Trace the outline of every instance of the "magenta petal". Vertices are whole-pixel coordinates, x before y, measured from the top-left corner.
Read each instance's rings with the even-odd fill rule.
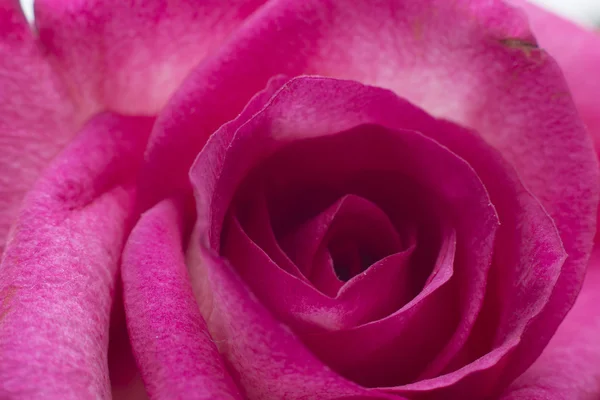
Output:
[[[217,346],[237,372],[237,378],[244,389],[248,398],[256,398],[272,400],[329,399],[363,398],[367,399],[398,399],[395,397],[370,391],[344,379],[318,360],[309,350],[304,347],[293,333],[270,314],[249,291],[227,262],[215,255],[203,245],[197,231],[191,242],[187,258],[195,294],[202,313],[206,317],[210,332]]]
[[[386,287],[380,288],[381,296],[369,296],[367,292],[359,292],[356,287],[336,298],[326,296],[304,281],[290,275],[275,264],[262,249],[252,242],[242,229],[238,221],[234,219],[227,228],[224,238],[223,256],[230,261],[244,281],[257,295],[262,304],[277,316],[279,320],[293,327],[301,327],[309,332],[316,327],[318,331],[347,328],[385,314],[397,301],[398,294],[394,290],[396,286],[402,287],[403,282],[384,281]],[[354,286],[361,286],[366,290],[375,290],[374,284],[386,278],[393,279],[406,274],[408,260],[414,248],[410,248],[406,251],[392,255],[371,268],[377,269],[363,277],[363,281],[356,282]]]
[[[595,142],[596,151],[600,154],[600,101],[598,93],[600,93],[600,79],[595,78],[600,70],[600,34],[586,29],[523,0],[512,0],[510,1],[523,8],[526,13],[534,32],[540,43],[556,60],[564,73],[575,103],[582,118]]]
[[[224,244],[222,248],[222,256],[234,265],[236,270],[246,285],[259,295],[260,302],[284,323],[291,321],[304,326],[314,326],[328,330],[354,324],[355,314],[367,311],[363,308],[357,311],[351,304],[340,304],[317,290],[304,280],[291,275],[274,263],[262,249],[253,242],[243,230],[238,221],[234,219],[225,227]]]
[[[124,252],[122,271],[127,320],[133,349],[150,399],[242,399],[224,366],[195,301],[185,264],[182,240],[182,210],[172,201],[164,201],[143,215],[130,236]]]
[[[330,361],[342,354],[353,359],[354,376],[358,375],[363,359],[358,353],[364,354],[375,363],[380,362],[371,356],[378,351],[388,367],[385,374],[371,370],[370,383],[397,384],[400,375],[419,373],[411,357],[401,358],[404,350],[424,349],[432,357],[454,332],[453,344],[458,347],[467,340],[482,303],[497,222],[495,211],[479,178],[467,163],[438,143],[414,131],[424,124],[435,126],[436,121],[390,92],[352,82],[321,78],[304,77],[292,80],[281,89],[264,108],[236,131],[227,126],[213,134],[189,175],[195,187],[199,218],[197,227],[203,245],[218,250],[222,232],[221,227],[238,185],[262,161],[275,154],[291,163],[284,171],[305,174],[312,169],[311,178],[340,166],[347,173],[369,170],[402,172],[436,195],[456,221],[456,250],[458,258],[453,287],[460,287],[460,296],[454,295],[450,286],[438,291],[451,278],[453,261],[440,254],[441,273],[427,286],[407,313],[400,313],[384,323],[374,322],[369,328],[340,341],[331,340]],[[292,151],[295,140],[306,149],[315,148],[320,156],[308,163],[305,153]],[[402,340],[396,333],[402,328],[420,346],[411,346],[411,340]],[[255,290],[256,297],[271,296],[273,292],[266,290]],[[444,252],[453,255],[455,246],[445,242]],[[248,261],[246,271],[252,271],[250,257],[240,257]],[[284,290],[275,279],[269,286]],[[426,329],[429,336],[411,336]],[[444,232],[443,239],[452,241],[448,232]],[[314,337],[311,347],[319,345],[319,340]],[[354,350],[343,354],[344,345]],[[446,307],[452,312],[435,312]],[[419,354],[422,364],[428,359]],[[232,251],[227,256],[241,256]],[[437,248],[428,255],[435,257]],[[335,152],[342,144],[344,151]],[[457,327],[457,316],[462,316]],[[266,264],[256,263],[257,268]],[[377,366],[383,368],[383,360]],[[242,275],[248,279],[250,273]],[[408,130],[398,130],[408,126]]]
[[[324,263],[315,264],[315,258],[320,247],[327,246],[330,240],[339,239],[339,235],[361,235],[360,242],[370,241],[370,247],[388,248],[386,256],[402,250],[402,241],[393,225],[383,211],[370,201],[354,195],[346,195],[341,199],[322,213],[286,235],[282,240],[282,246],[306,276],[311,277],[317,275],[326,276],[328,272],[319,270],[319,266],[327,267]],[[322,291],[332,297],[336,296],[338,291],[331,292]],[[408,282],[408,279],[400,279],[395,282]],[[322,288],[313,281],[317,289]]]
[[[133,222],[134,212],[134,184],[152,122],[150,118],[128,118],[111,115],[100,115],[89,122],[73,143],[55,160],[25,199],[16,226],[9,240],[0,269],[0,292],[3,298],[0,318],[0,398],[82,399],[111,397],[107,359],[109,319],[122,245]]]
[[[520,377],[512,384],[501,398],[503,400],[521,400],[540,399],[549,400],[572,399],[595,399],[600,398],[600,381],[598,377],[600,373],[600,250],[596,249],[592,255],[589,269],[581,292],[575,304],[538,360]]]
[[[41,41],[51,54],[74,95],[84,114],[88,115],[100,110],[107,109],[129,114],[156,114],[192,68],[204,59],[211,56],[243,22],[265,0],[207,1],[183,0],[179,1],[151,0],[136,2],[115,0],[111,1],[83,0],[35,0],[35,20]]]
[[[390,305],[403,304],[411,299],[411,291],[409,287],[411,281],[409,275],[409,263],[410,257],[414,251],[415,246],[414,244],[405,251],[392,254],[374,263],[364,272],[354,277],[341,288],[338,296],[341,301],[348,301],[351,299],[355,303],[359,303],[359,299],[365,304],[365,308],[369,309],[373,314],[373,310],[384,309],[390,309]],[[384,312],[369,316],[374,318],[385,316]]]
[[[548,304],[554,290],[566,290],[555,286],[566,257],[556,226],[541,205],[522,184],[518,176],[497,151],[471,132],[460,129],[449,129],[454,124],[438,121],[436,125],[422,128],[425,132],[453,150],[471,164],[485,183],[492,201],[498,212],[501,222],[494,248],[494,258],[486,290],[486,299],[476,325],[466,345],[457,354],[453,344],[438,355],[436,362],[430,366],[420,382],[404,386],[400,392],[407,395],[417,392],[436,393],[441,396],[462,396],[466,394],[496,392],[525,370],[538,355],[551,337],[559,322],[555,313],[564,313],[564,304]],[[454,352],[454,361],[448,364],[448,351]],[[549,319],[543,310],[552,310]],[[450,126],[446,129],[440,128],[445,124]],[[447,373],[438,376],[445,368]]]
[[[30,189],[39,173],[75,134],[75,130],[73,106],[57,76],[51,68],[39,46],[21,10],[18,0],[0,0],[0,254],[2,253],[9,228],[14,219],[25,192]]]
[[[334,295],[338,293],[341,288],[344,284],[335,273],[334,263],[330,253],[326,248],[320,248],[317,252],[313,261],[314,265],[314,272],[311,278],[311,280],[315,287],[321,288],[322,292]]]
[[[261,249],[276,263],[278,267],[284,270],[288,273],[304,282],[308,282],[308,280],[299,269],[297,265],[291,260],[281,247],[272,229],[268,208],[264,194],[261,188],[254,188],[254,191],[260,192],[251,201],[247,206],[250,212],[245,215],[243,219],[244,230]]]
[[[523,0],[509,0],[514,4],[523,8],[527,15],[533,31],[541,46],[549,52],[556,60],[564,73],[575,102],[584,122],[596,141],[596,148],[600,151],[600,101],[598,93],[600,93],[600,79],[596,79],[600,70],[600,34],[586,29],[543,9]]]
[[[434,355],[450,335],[456,324],[455,299],[456,295],[452,291],[453,266],[456,254],[456,232],[450,231],[446,233],[433,270],[422,291],[413,299],[396,312],[384,318],[349,329],[330,332],[320,335],[305,335],[305,339],[316,353],[339,371],[358,380],[384,385],[400,380],[405,381],[415,377],[423,366],[422,363]]]

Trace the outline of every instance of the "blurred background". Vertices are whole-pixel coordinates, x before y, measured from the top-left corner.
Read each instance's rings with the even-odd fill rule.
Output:
[[[536,3],[546,8],[573,20],[585,26],[600,28],[600,0],[530,0],[531,2]],[[20,0],[26,15],[31,22],[33,15],[33,4],[34,0]]]
[[[600,0],[528,0],[534,3],[536,3],[546,8],[587,26],[592,27],[600,28]]]

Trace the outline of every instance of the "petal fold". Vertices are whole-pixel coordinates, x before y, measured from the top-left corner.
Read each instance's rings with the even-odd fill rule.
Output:
[[[18,0],[0,0],[0,255],[3,250],[7,234],[26,191],[30,189],[40,172],[69,141],[76,134],[74,111],[73,105],[64,86],[49,64],[22,12]]]
[[[133,118],[104,114],[96,117],[87,124],[74,142],[57,158],[27,195],[0,265],[0,292],[3,296],[0,320],[0,397],[15,399],[81,399],[90,398],[109,399],[111,395],[107,359],[110,315],[122,246],[135,217],[135,185],[145,146],[153,121],[148,118]]]
[[[144,214],[130,236],[124,252],[122,271],[126,317],[132,345],[150,399],[220,399],[237,400],[242,398],[229,375],[201,316],[193,294],[184,259],[184,212],[178,202],[166,199]]]

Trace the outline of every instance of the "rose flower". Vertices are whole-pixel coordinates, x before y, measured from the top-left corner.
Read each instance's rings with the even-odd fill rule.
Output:
[[[598,166],[592,138],[600,137],[599,81],[600,36],[519,1],[481,0],[390,0],[76,1],[36,0],[34,27],[26,22],[16,0],[0,0],[0,322],[0,398],[5,399],[505,399],[586,399],[600,397],[600,259],[592,255],[598,203]]]

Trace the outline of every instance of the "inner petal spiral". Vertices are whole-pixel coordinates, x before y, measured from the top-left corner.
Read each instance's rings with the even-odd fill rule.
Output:
[[[198,209],[200,238],[224,263],[202,265],[210,275],[233,270],[251,293],[252,299],[292,332],[320,360],[343,377],[367,387],[397,386],[414,381],[444,349],[440,364],[447,365],[466,341],[481,306],[498,219],[485,187],[470,164],[429,136],[439,128],[462,135],[460,128],[444,125],[392,94],[352,83],[307,78],[314,86],[294,81],[242,126],[234,124],[215,134],[197,160],[194,177]],[[317,235],[310,225],[324,227],[316,221],[334,205],[349,196],[373,205],[370,211],[347,218],[335,218]],[[339,91],[328,88],[315,97],[314,89],[328,83],[345,88],[346,98],[339,100]],[[223,323],[214,328],[225,328],[237,322],[222,315]],[[335,225],[344,219],[350,224],[336,233]],[[295,241],[294,237],[305,238],[312,246]],[[211,302],[205,301],[205,312],[211,312]],[[215,283],[210,288],[218,293],[221,287]],[[360,224],[357,215],[368,218]],[[310,232],[297,235],[305,227]],[[393,244],[380,243],[382,237]],[[362,255],[363,245],[370,251]],[[211,167],[216,159],[219,168]]]
[[[392,254],[405,250],[402,239],[384,211],[375,204],[364,198],[354,195],[346,195],[315,217],[302,224],[280,240],[283,248],[312,284],[322,292],[334,297],[344,284],[355,276],[366,271],[374,263]]]

